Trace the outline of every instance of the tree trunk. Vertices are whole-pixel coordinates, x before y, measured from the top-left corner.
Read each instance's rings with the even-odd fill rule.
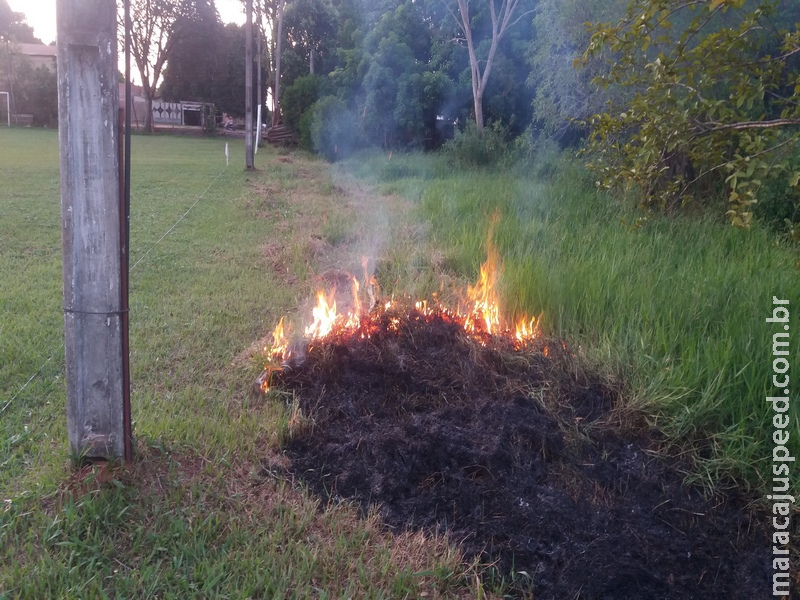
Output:
[[[483,91],[481,90],[478,92],[474,92],[474,107],[477,132],[482,133],[485,127],[484,122],[484,118],[482,110],[482,101]]]
[[[283,17],[285,0],[281,0],[278,6],[276,40],[275,71],[274,96],[273,100],[274,106],[272,122],[273,127],[281,124],[280,107],[280,89],[281,67],[282,41]]]
[[[262,137],[262,111],[263,107],[262,84],[262,34],[260,26],[258,31],[257,60],[257,84],[258,112],[256,139],[256,147],[261,147]]]
[[[144,123],[144,132],[148,133],[154,133],[153,110],[153,101],[154,94],[149,83],[149,81],[145,80],[142,87],[145,96],[146,106],[146,111]]]
[[[488,0],[492,24],[492,32],[491,43],[482,73],[475,49],[469,13],[469,0],[457,0],[458,9],[460,20],[452,13],[465,36],[469,55],[476,126],[479,133],[484,131],[484,120],[482,110],[482,100],[491,70],[494,58],[500,42],[509,26],[513,24],[511,20],[519,5],[519,0],[502,0],[499,14],[495,7],[495,0]]]

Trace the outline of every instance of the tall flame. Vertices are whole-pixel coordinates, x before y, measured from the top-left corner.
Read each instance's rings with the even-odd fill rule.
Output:
[[[271,351],[272,358],[275,360],[279,360],[288,356],[288,339],[285,334],[284,329],[284,318],[282,317],[276,327],[272,335],[273,341]]]
[[[327,297],[324,291],[318,291],[317,296],[317,305],[313,308],[312,313],[313,321],[305,330],[306,337],[312,339],[325,337],[333,328],[336,321],[337,315],[336,303],[334,298],[335,292],[335,288]]]
[[[488,256],[486,261],[481,265],[479,281],[473,286],[468,286],[467,297],[471,303],[465,316],[465,329],[471,333],[481,330],[490,335],[499,332],[501,328],[499,305],[495,288],[499,275],[498,259],[496,251],[491,243],[488,248]]]

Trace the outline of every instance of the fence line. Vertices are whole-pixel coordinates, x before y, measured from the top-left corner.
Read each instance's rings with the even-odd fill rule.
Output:
[[[142,262],[157,245],[166,238],[204,197],[214,184],[221,176],[225,172],[225,168],[217,174],[203,192],[187,210],[137,261],[129,268],[129,272]],[[0,410],[0,416],[13,403],[28,386],[56,356],[52,354],[26,382],[8,402]],[[63,341],[61,347],[63,350]]]

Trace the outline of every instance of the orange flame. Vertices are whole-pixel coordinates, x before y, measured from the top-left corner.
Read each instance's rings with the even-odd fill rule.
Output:
[[[524,343],[537,337],[540,332],[539,319],[533,317],[529,319],[526,317],[522,317],[517,323],[515,327],[515,338],[518,343]]]
[[[270,362],[264,365],[264,371],[259,380],[260,382],[259,387],[263,393],[267,393],[270,388],[271,373],[282,370],[282,365],[277,364],[289,359],[291,355],[288,338],[285,333],[284,322],[283,316],[273,330],[271,347],[265,346],[263,350],[265,354],[269,353]]]
[[[337,317],[336,303],[334,298],[335,290],[333,290],[329,296],[326,296],[324,291],[318,291],[317,296],[317,304],[312,311],[313,322],[305,330],[306,337],[313,339],[317,339],[325,337],[334,327]]]
[[[425,317],[440,315],[459,323],[467,333],[482,344],[490,343],[487,336],[503,336],[512,341],[515,348],[520,348],[540,335],[540,318],[523,316],[519,318],[513,328],[501,318],[500,304],[496,288],[502,269],[498,254],[492,243],[492,233],[498,217],[493,216],[490,224],[486,261],[480,266],[480,276],[475,285],[467,287],[467,306],[454,312],[443,306],[434,295],[432,301],[420,300],[415,303],[415,309]],[[352,279],[352,309],[345,314],[338,313],[335,298],[335,288],[328,294],[321,290],[317,292],[317,302],[312,311],[313,322],[304,330],[305,336],[309,341],[322,339],[335,331],[351,335],[359,332],[362,339],[369,337],[377,322],[373,314],[385,313],[393,308],[394,301],[390,300],[381,305],[376,304],[377,280],[368,273],[368,258],[362,257],[362,266],[364,270],[365,303],[361,298],[361,287],[356,277]],[[274,330],[271,354],[272,361],[287,361],[290,357],[289,344],[284,331],[284,321],[282,318]],[[387,327],[389,331],[400,332],[401,320],[396,316],[390,316]],[[267,364],[265,368],[266,380],[262,387],[266,392],[269,388],[269,375],[282,367]],[[544,353],[549,354],[546,347]]]
[[[276,327],[272,334],[273,340],[271,350],[271,355],[274,360],[280,360],[288,357],[289,351],[288,349],[289,343],[284,331],[284,318],[282,317]]]
[[[501,328],[499,305],[495,288],[499,273],[497,254],[494,247],[490,245],[488,249],[488,257],[486,262],[481,265],[479,281],[473,286],[468,286],[467,297],[474,304],[465,316],[465,329],[471,333],[481,330],[490,335],[499,332]]]

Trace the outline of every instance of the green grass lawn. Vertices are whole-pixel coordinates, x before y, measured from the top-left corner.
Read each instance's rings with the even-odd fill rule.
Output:
[[[534,166],[531,173],[453,172],[440,156],[367,156],[333,167],[302,154],[262,149],[256,157],[257,173],[245,173],[242,140],[231,140],[231,166],[225,167],[224,139],[137,137],[133,139],[130,300],[132,405],[138,456],[133,465],[72,469],[66,441],[58,154],[56,132],[0,128],[0,500],[0,597],[420,597],[475,597],[481,586],[444,540],[418,534],[387,534],[374,517],[363,520],[350,505],[324,506],[282,475],[281,445],[303,421],[291,398],[253,394],[262,342],[282,315],[296,314],[329,269],[359,270],[362,254],[376,259],[384,293],[440,294],[474,280],[485,254],[490,216],[500,214],[493,240],[504,262],[502,293],[507,311],[541,315],[545,333],[563,338],[622,392],[622,401],[665,432],[674,449],[689,449],[696,462],[692,476],[712,486],[733,481],[761,491],[768,482],[772,432],[766,396],[771,394],[772,326],[766,323],[773,296],[800,301],[796,253],[763,230],[740,231],[707,219],[652,216],[648,219],[591,188],[582,169],[569,162]],[[793,411],[790,448],[800,456],[800,419]],[[800,368],[794,351],[791,372]]]
[[[270,332],[276,321],[311,294],[313,273],[320,270],[313,243],[346,237],[352,209],[331,181],[326,166],[309,158],[284,156],[265,148],[256,157],[257,173],[245,173],[242,140],[231,140],[231,166],[225,167],[224,140],[134,136],[132,162],[130,320],[133,418],[138,454],[133,466],[73,470],[69,464],[66,435],[61,265],[58,145],[55,131],[1,129],[0,140],[0,420],[0,597],[269,597],[403,597],[457,595],[465,588],[459,556],[441,540],[417,534],[387,535],[373,518],[362,520],[348,505],[324,507],[268,465],[282,463],[279,448],[297,417],[285,402],[252,393],[258,371],[258,341]]]

